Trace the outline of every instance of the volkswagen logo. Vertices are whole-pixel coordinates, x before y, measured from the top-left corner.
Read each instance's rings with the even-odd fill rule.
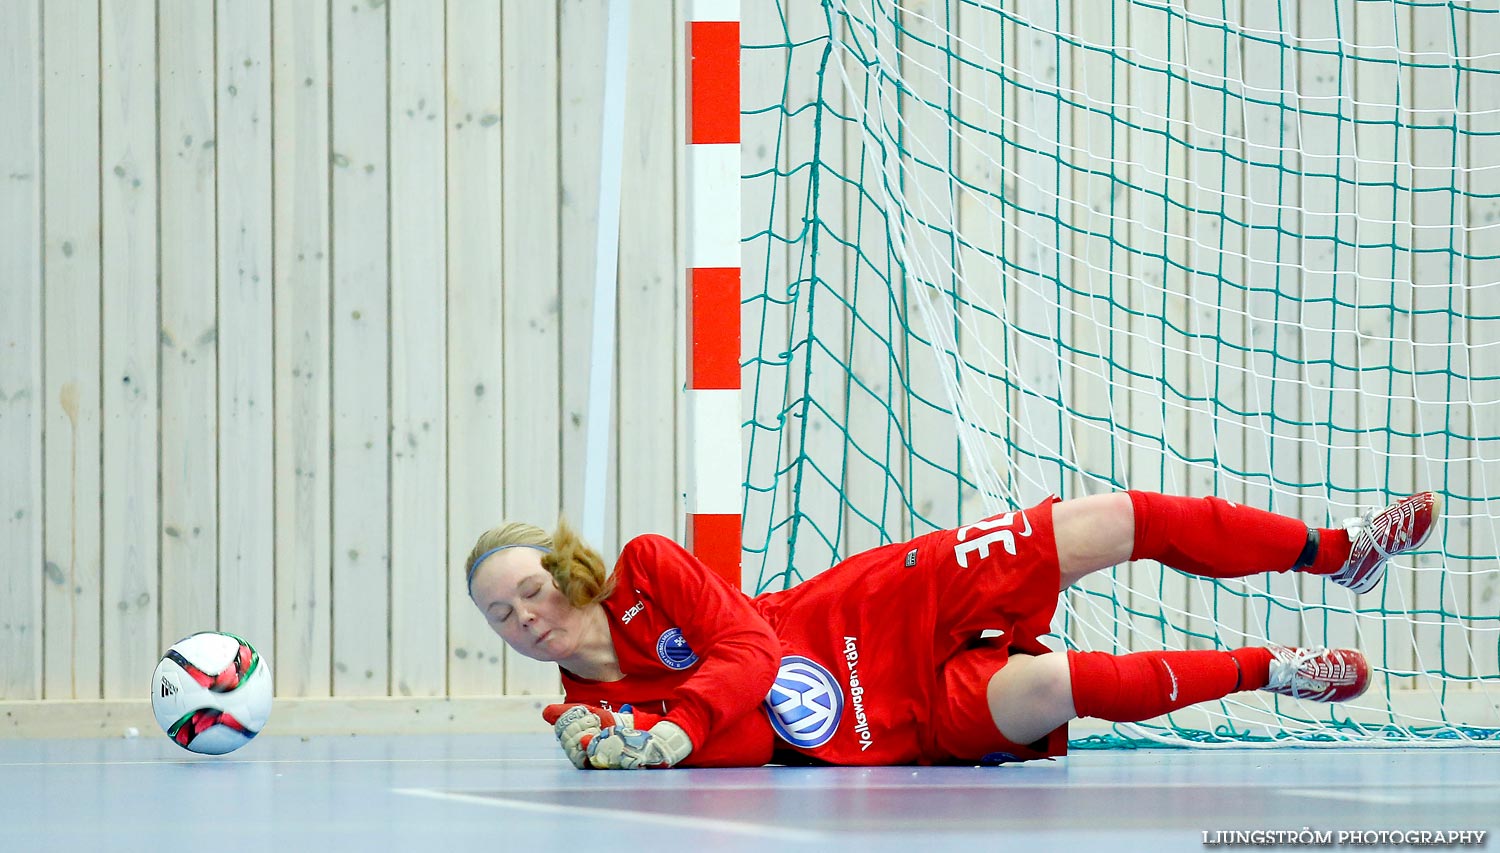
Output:
[[[844,701],[842,690],[831,673],[817,662],[801,656],[786,656],[782,660],[776,679],[765,701],[773,728],[782,739],[799,748],[817,748],[828,742],[836,731],[840,720]]]

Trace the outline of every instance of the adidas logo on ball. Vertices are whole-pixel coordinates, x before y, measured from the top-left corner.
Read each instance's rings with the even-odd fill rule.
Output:
[[[177,693],[178,689],[176,685],[172,683],[166,678],[162,678],[160,682],[160,695],[164,698]]]

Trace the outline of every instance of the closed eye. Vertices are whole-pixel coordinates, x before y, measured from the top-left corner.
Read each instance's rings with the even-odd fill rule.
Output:
[[[514,612],[514,608],[495,600],[486,611],[487,618],[496,623],[502,623],[508,620]],[[528,600],[537,598],[543,590],[543,585],[531,579],[522,582],[518,591],[523,599]]]

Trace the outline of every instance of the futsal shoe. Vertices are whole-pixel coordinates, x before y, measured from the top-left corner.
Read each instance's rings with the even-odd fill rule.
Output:
[[[1427,540],[1441,515],[1442,500],[1440,495],[1427,491],[1405,497],[1382,509],[1368,511],[1363,517],[1348,520],[1343,524],[1351,537],[1351,553],[1343,567],[1327,577],[1333,582],[1359,593],[1368,592],[1380,583],[1385,574],[1388,560],[1392,557],[1418,548]]]
[[[1370,670],[1367,660],[1361,652],[1349,649],[1301,648],[1269,646],[1272,657],[1269,669],[1269,681],[1264,691],[1296,698],[1320,702],[1344,702],[1356,698],[1365,692],[1370,682]]]

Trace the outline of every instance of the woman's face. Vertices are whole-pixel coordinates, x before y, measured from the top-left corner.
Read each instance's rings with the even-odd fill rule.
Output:
[[[568,659],[576,653],[584,626],[583,611],[572,606],[554,584],[551,576],[541,564],[542,551],[528,547],[514,547],[497,552],[484,559],[474,574],[471,596],[495,632],[515,651],[534,660],[555,662]]]

